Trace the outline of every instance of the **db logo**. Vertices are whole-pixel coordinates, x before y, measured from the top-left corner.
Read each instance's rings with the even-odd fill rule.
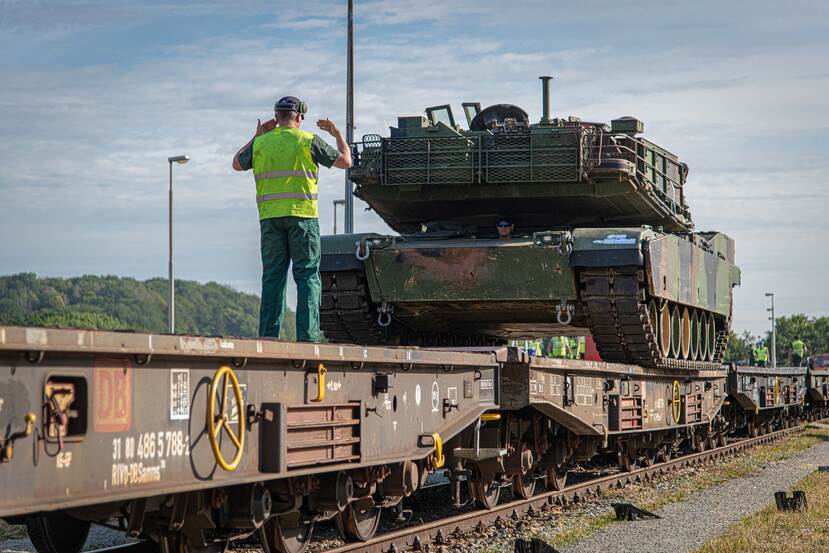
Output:
[[[132,415],[132,371],[125,360],[103,360],[96,363],[94,370],[94,429],[98,432],[123,432],[131,429]],[[122,366],[117,365],[122,362]]]

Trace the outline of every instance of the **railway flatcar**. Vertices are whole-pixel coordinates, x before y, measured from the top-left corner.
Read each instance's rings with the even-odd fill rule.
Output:
[[[228,542],[258,532],[266,551],[299,552],[307,544],[316,521],[334,518],[346,540],[366,540],[376,531],[381,510],[415,491],[429,472],[444,465],[443,442],[476,422],[483,412],[496,408],[497,360],[490,354],[334,345],[294,344],[272,341],[0,326],[0,516],[12,522],[24,522],[39,553],[75,553],[83,546],[91,522],[120,519],[127,534],[155,540],[163,551],[224,551]]]
[[[430,472],[447,471],[456,504],[463,504],[462,487],[481,508],[495,507],[503,489],[510,488],[514,497],[527,498],[543,489],[563,489],[569,471],[583,462],[608,462],[626,470],[667,460],[679,453],[718,446],[730,439],[760,434],[828,414],[829,369],[723,367],[719,370],[655,369],[625,364],[531,357],[520,348],[431,349],[295,344],[276,341],[0,326],[0,518],[26,525],[38,553],[75,553],[82,548],[91,523],[117,519],[126,534],[156,542],[162,552],[222,552],[231,541],[257,534],[266,552],[299,553],[310,543],[316,522],[334,519],[344,540],[365,541],[376,533],[381,512],[419,490]]]

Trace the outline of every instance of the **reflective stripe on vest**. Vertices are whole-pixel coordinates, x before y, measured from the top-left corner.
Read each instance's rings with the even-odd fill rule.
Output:
[[[318,168],[311,155],[311,145],[314,138],[314,134],[296,128],[278,127],[271,131],[255,138],[253,145],[253,167],[256,186],[256,196],[260,219],[294,216],[314,219],[318,214],[317,202],[318,192]]]
[[[295,193],[291,192],[287,192],[285,193],[278,193],[262,195],[256,198],[258,204],[265,202],[274,200],[289,199],[314,200],[318,200],[318,194]]]
[[[305,177],[311,179],[318,179],[318,174],[315,172],[300,170],[295,171],[272,171],[265,173],[255,175],[255,181],[259,181],[263,179],[281,177],[289,177],[293,176],[300,177]]]

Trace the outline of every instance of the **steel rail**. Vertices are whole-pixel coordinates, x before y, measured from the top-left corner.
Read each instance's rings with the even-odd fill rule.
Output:
[[[451,545],[453,539],[472,530],[482,530],[484,525],[508,518],[517,519],[524,515],[534,515],[538,510],[545,511],[555,505],[560,506],[577,502],[597,494],[600,490],[623,486],[629,483],[649,482],[655,475],[664,474],[711,460],[725,457],[761,444],[772,442],[787,435],[804,430],[812,423],[822,421],[812,421],[756,437],[743,439],[724,446],[675,458],[669,461],[623,473],[619,473],[585,481],[568,487],[560,491],[550,491],[535,495],[525,500],[514,500],[497,506],[491,510],[479,509],[379,535],[365,542],[352,542],[324,551],[328,553],[343,553],[359,551],[369,553],[386,553],[410,550],[422,550],[427,544],[438,545]],[[158,545],[150,541],[141,541],[87,551],[87,553],[149,553],[158,551]],[[446,484],[433,484],[422,489],[442,486]]]
[[[602,490],[634,483],[650,481],[654,476],[671,472],[707,461],[724,457],[764,443],[772,442],[786,435],[806,429],[811,422],[751,438],[743,439],[723,446],[698,453],[693,453],[665,462],[623,473],[614,474],[566,487],[564,490],[544,492],[525,500],[514,500],[497,506],[490,510],[476,510],[379,535],[365,542],[353,542],[326,551],[330,553],[342,553],[358,551],[369,553],[381,553],[423,548],[426,544],[441,545],[451,545],[453,538],[483,525],[507,518],[515,519],[549,509],[553,506],[577,502]]]

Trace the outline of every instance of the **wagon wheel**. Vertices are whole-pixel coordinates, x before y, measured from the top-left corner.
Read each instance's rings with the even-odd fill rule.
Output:
[[[468,482],[470,494],[475,501],[478,507],[488,509],[494,508],[498,503],[500,496],[500,484],[493,480],[484,481],[479,471],[474,470],[472,475]]]
[[[692,447],[695,452],[700,453],[704,452],[708,443],[707,437],[700,436],[699,434],[694,434],[692,441]]]
[[[672,444],[662,444],[658,449],[656,453],[656,461],[661,463],[670,461],[672,457],[673,452],[673,448]]]
[[[260,540],[266,553],[302,553],[310,542],[312,537],[314,525],[314,520],[304,520],[299,512],[286,515],[274,516],[268,519],[260,529]]]
[[[628,454],[626,448],[620,450],[617,454],[617,458],[618,464],[620,471],[625,472],[629,472],[633,471],[636,467],[637,463],[637,459],[631,455]]]
[[[535,494],[537,478],[530,474],[523,475],[519,474],[514,474],[511,480],[511,488],[514,498],[519,499],[527,499]]]
[[[567,477],[568,472],[565,466],[552,466],[546,469],[546,486],[548,490],[555,491],[560,491],[566,487]]]
[[[86,541],[90,526],[89,522],[76,519],[61,512],[55,512],[38,515],[28,516],[25,520],[28,536],[38,553],[77,553],[81,551]]]
[[[375,535],[379,525],[382,508],[375,505],[371,498],[350,502],[342,512],[338,513],[336,520],[339,532],[343,539],[350,542],[359,541],[366,541]]]
[[[211,383],[209,390],[207,417],[208,438],[218,465],[226,471],[234,471],[238,467],[244,451],[245,435],[244,400],[240,385],[234,372],[229,366],[222,366],[216,372]],[[222,431],[226,433],[237,450],[229,462],[222,455],[220,439]],[[236,404],[236,422],[234,423],[227,400],[228,385],[232,388]],[[231,430],[231,424],[237,424],[238,431]],[[219,404],[218,413],[216,409],[217,399]],[[220,391],[222,396],[217,397]]]
[[[638,453],[638,459],[642,467],[652,467],[657,461],[657,450],[653,448],[641,448]]]

